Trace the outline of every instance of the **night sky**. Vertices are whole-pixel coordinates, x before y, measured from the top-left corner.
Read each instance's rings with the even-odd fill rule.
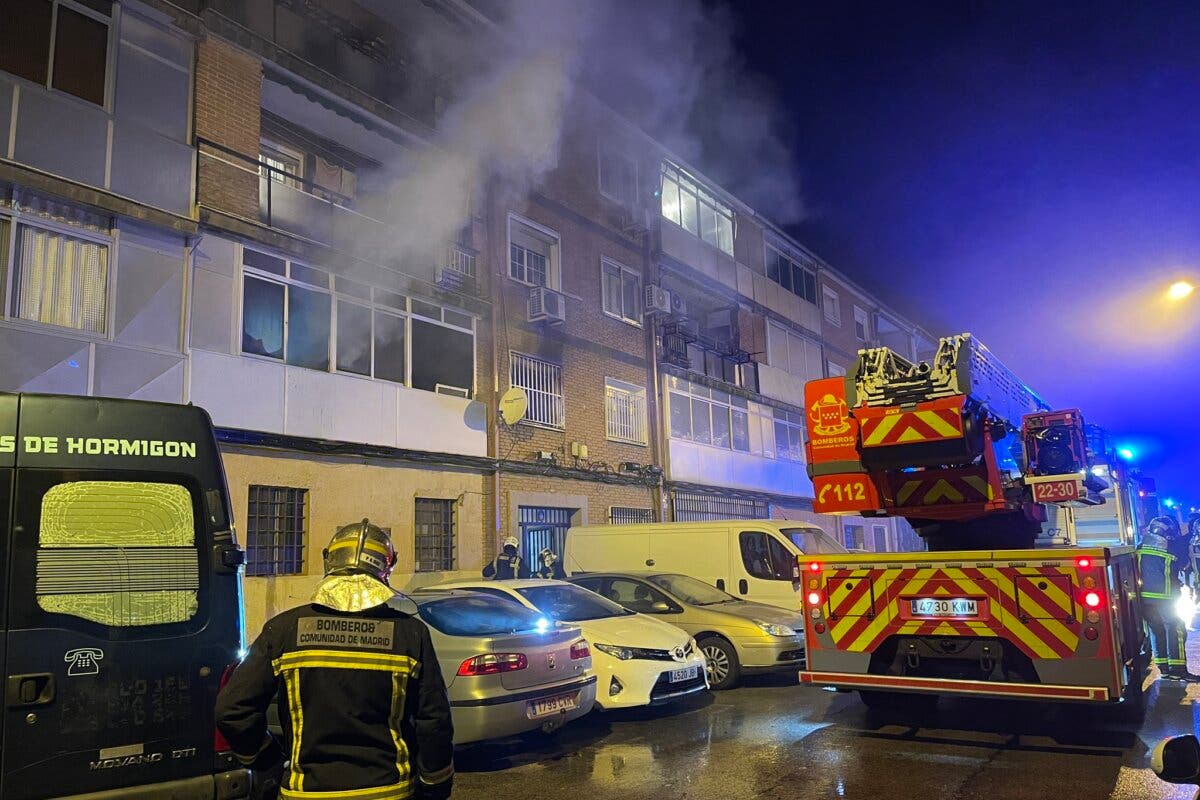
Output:
[[[731,5],[738,52],[776,90],[796,158],[807,217],[792,230],[809,248],[938,335],[965,330],[973,332],[1055,407],[1080,407],[1088,420],[1108,427],[1137,452],[1138,463],[1159,480],[1160,493],[1200,507],[1200,481],[1193,466],[1200,443],[1200,293],[1180,305],[1163,300],[1169,283],[1187,277],[1200,286],[1200,5],[1193,3],[789,3],[741,0]],[[711,151],[701,160],[714,178],[736,182],[735,165]],[[769,216],[770,198],[747,198]]]

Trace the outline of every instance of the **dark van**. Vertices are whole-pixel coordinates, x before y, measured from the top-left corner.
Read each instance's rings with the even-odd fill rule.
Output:
[[[0,394],[0,661],[4,676],[4,715],[0,738],[0,797],[10,800],[41,798],[223,800],[246,797],[249,781],[214,732],[214,704],[221,680],[243,645],[238,567],[243,559],[234,535],[224,473],[207,412],[195,407],[102,398]]]

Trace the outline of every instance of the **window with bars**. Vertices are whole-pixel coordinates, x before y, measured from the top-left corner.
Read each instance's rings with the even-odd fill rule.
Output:
[[[99,334],[106,331],[109,247],[105,244],[43,228],[20,223],[16,227],[16,242],[14,250],[11,317]],[[0,245],[0,257],[6,253],[8,242],[8,226],[0,219],[0,235],[5,239]],[[6,264],[0,260],[0,278]]]
[[[455,569],[455,500],[416,498],[414,526],[415,534],[414,551],[415,555],[414,572],[448,571]]]
[[[611,440],[640,445],[647,444],[647,414],[646,391],[644,387],[611,378],[605,378],[607,438]]]
[[[652,509],[648,508],[622,507],[615,507],[610,507],[609,514],[609,523],[614,525],[633,524],[644,524],[654,522]]]
[[[302,574],[304,569],[304,542],[308,519],[308,489],[298,488],[251,485],[249,489],[246,554],[246,576],[261,576]]]
[[[565,406],[562,379],[562,366],[520,353],[512,352],[510,356],[510,385],[524,389],[528,398],[528,408],[523,421],[539,425],[560,429],[565,426]]]
[[[675,521],[698,521],[732,519],[765,519],[769,517],[768,504],[764,501],[751,498],[743,498],[693,492],[676,491],[673,495],[673,516]]]

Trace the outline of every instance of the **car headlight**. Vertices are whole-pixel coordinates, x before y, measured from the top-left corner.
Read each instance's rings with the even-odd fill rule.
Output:
[[[764,632],[771,636],[784,637],[788,637],[796,635],[793,629],[785,625],[765,622],[757,619],[752,621]]]
[[[610,644],[598,643],[594,643],[594,647],[598,650],[611,656],[623,660],[628,660],[632,659],[634,654],[630,648]]]

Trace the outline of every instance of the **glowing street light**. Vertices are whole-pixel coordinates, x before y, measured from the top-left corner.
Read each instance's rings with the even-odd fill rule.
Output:
[[[1172,284],[1168,289],[1167,294],[1169,300],[1176,301],[1180,301],[1191,295],[1195,291],[1195,286],[1187,281],[1179,281]]]

